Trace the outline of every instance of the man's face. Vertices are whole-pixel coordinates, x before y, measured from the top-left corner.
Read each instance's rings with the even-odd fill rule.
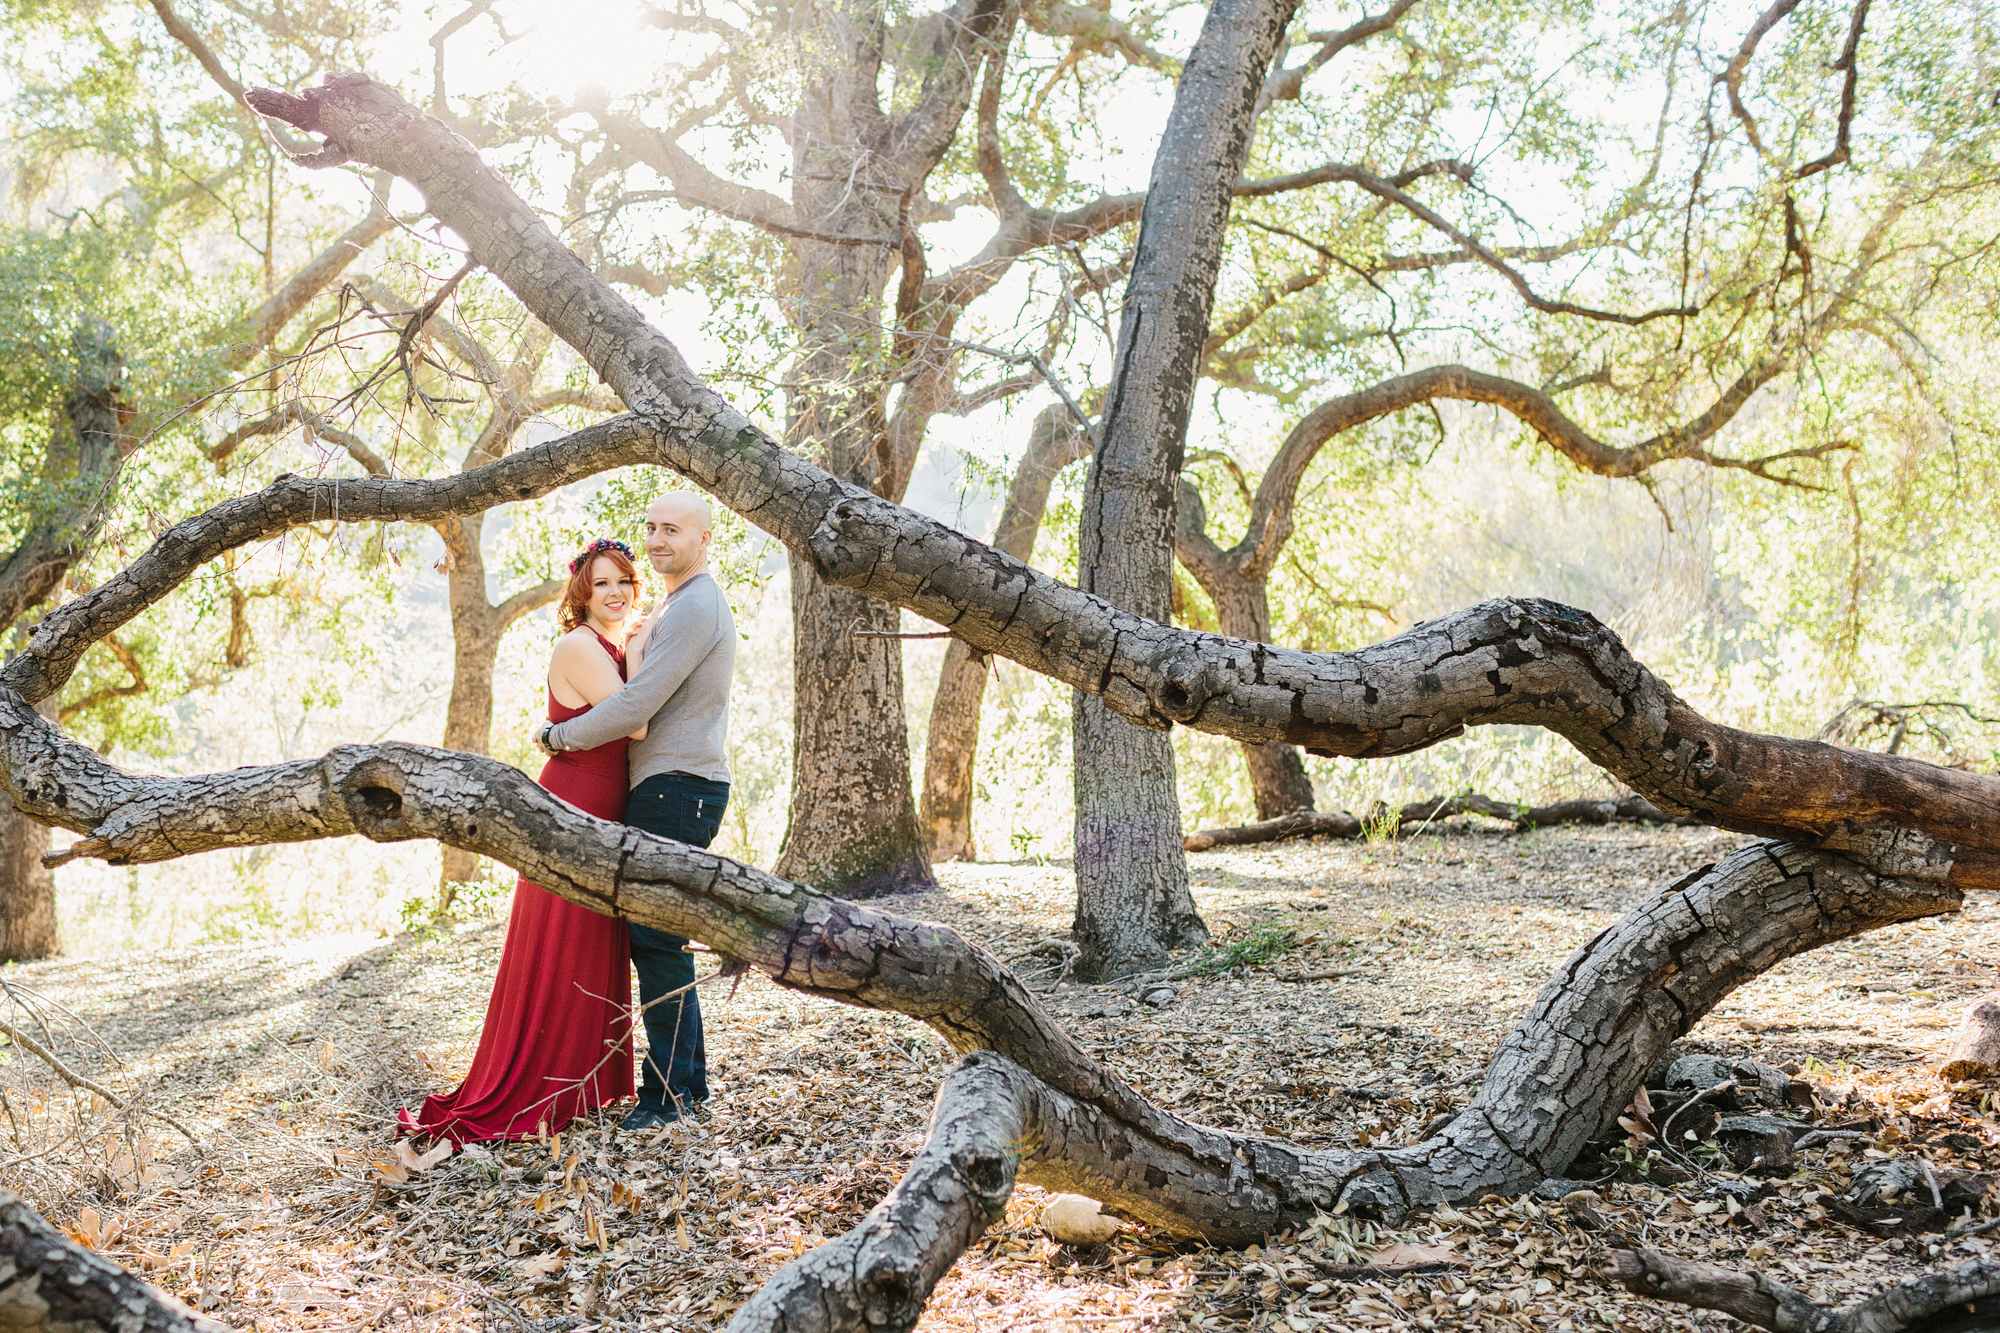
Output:
[[[672,583],[677,584],[702,567],[712,536],[706,515],[699,506],[675,497],[668,497],[655,502],[648,510],[644,538],[647,555],[655,570]]]

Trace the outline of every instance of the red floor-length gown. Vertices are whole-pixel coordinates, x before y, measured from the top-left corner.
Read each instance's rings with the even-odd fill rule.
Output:
[[[634,1094],[633,1057],[629,1018],[629,937],[626,923],[566,902],[522,879],[514,893],[504,948],[473,1064],[458,1090],[426,1099],[413,1124],[403,1112],[404,1128],[463,1143],[533,1137],[541,1130],[558,1131],[579,1115]],[[551,756],[538,779],[546,789],[590,814],[615,821],[623,818],[628,796],[627,738],[590,749]],[[566,707],[550,695],[549,718],[560,723],[588,711]],[[624,677],[623,651],[598,637]]]

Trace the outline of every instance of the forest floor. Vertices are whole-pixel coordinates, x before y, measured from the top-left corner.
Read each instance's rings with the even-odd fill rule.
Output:
[[[503,935],[497,922],[432,940],[337,937],[280,945],[185,948],[0,969],[15,1002],[33,1011],[74,1070],[179,1118],[207,1144],[196,1154],[173,1128],[66,1089],[33,1057],[0,1044],[0,1179],[84,1241],[229,1324],[258,1332],[485,1329],[523,1333],[715,1328],[784,1261],[856,1223],[922,1141],[929,1102],[954,1056],[916,1022],[788,995],[758,976],[703,987],[715,1099],[707,1116],[634,1136],[584,1122],[553,1141],[467,1151],[414,1172],[390,1143],[393,1111],[451,1085],[469,1060]],[[1319,1145],[1415,1138],[1432,1118],[1468,1100],[1495,1045],[1561,960],[1635,901],[1741,841],[1710,830],[1613,827],[1514,833],[1456,822],[1388,844],[1303,842],[1194,855],[1195,892],[1228,970],[1183,979],[1159,1007],[1122,988],[1056,984],[1047,1000],[1088,1048],[1157,1100],[1194,1120]],[[1795,1066],[1869,1136],[1807,1151],[1760,1205],[1736,1214],[1714,1190],[1726,1168],[1675,1187],[1606,1183],[1595,1194],[1601,1216],[1673,1254],[1766,1271],[1819,1299],[1842,1302],[1985,1248],[1988,1238],[1881,1237],[1848,1227],[1818,1205],[1864,1162],[1917,1152],[1941,1169],[2000,1165],[2000,1083],[1945,1085],[1934,1071],[1960,1012],[1991,984],[2000,904],[1978,899],[1956,916],[1882,931],[1796,959],[1731,996],[1682,1049]],[[1628,1298],[1596,1276],[1605,1251],[1557,1202],[1494,1198],[1377,1233],[1343,1218],[1231,1252],[1128,1227],[1106,1247],[1059,1246],[1036,1225],[1044,1194],[1021,1187],[1000,1224],[942,1282],[919,1328],[1092,1330],[1420,1328],[1653,1330],[1724,1327],[1729,1321]],[[1069,926],[1071,880],[1061,864],[948,865],[940,892],[885,903],[899,914],[947,921],[1047,986],[1057,978],[1031,947]],[[1448,1272],[1345,1283],[1319,1270],[1395,1240],[1448,1250]]]

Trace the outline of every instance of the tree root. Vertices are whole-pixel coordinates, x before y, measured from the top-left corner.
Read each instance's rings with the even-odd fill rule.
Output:
[[[1454,797],[1437,797],[1406,804],[1393,812],[1381,807],[1362,817],[1346,812],[1319,812],[1304,810],[1254,823],[1201,830],[1184,838],[1185,851],[1203,851],[1219,845],[1248,845],[1303,837],[1356,838],[1393,817],[1397,828],[1471,814],[1512,822],[1518,830],[1572,823],[1603,824],[1619,820],[1699,827],[1704,821],[1665,812],[1642,796],[1632,795],[1617,801],[1578,799],[1531,807],[1507,804],[1483,795],[1470,794]]]
[[[10,1333],[230,1333],[224,1325],[202,1317],[115,1264],[72,1241],[38,1216],[20,1196],[0,1187],[0,1328]]]
[[[1616,1280],[1636,1295],[1719,1311],[1774,1333],[1968,1333],[1972,1330],[2000,1328],[2000,1260],[1979,1259],[1897,1285],[1844,1309],[1830,1310],[1765,1275],[1678,1259],[1648,1247],[1622,1246],[1612,1251]]]

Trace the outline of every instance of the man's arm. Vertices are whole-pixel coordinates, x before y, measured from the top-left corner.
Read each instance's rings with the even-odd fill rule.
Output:
[[[710,649],[714,634],[713,609],[708,598],[684,598],[667,606],[655,619],[641,668],[618,692],[592,707],[587,713],[549,729],[546,739],[554,750],[570,751],[594,748],[649,724]]]

